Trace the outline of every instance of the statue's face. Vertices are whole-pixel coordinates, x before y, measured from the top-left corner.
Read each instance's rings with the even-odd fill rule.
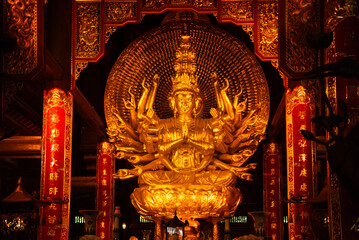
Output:
[[[177,112],[181,115],[190,115],[192,114],[195,107],[195,97],[193,93],[188,91],[180,91],[176,93],[175,98],[175,106],[177,110]]]

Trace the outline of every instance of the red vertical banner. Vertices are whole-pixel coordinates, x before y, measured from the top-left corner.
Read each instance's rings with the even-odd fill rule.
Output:
[[[300,130],[306,130],[314,133],[314,125],[311,121],[315,114],[314,104],[304,88],[301,86],[295,88],[291,93],[288,88],[286,95],[286,133],[287,155],[287,187],[289,203],[288,206],[288,218],[289,240],[302,239],[314,239],[310,225],[310,219],[311,210],[310,205],[304,203],[314,198],[315,189],[314,182],[314,172],[315,146],[313,141],[306,140],[301,134]]]
[[[63,90],[56,88],[44,93],[43,120],[42,147],[42,164],[41,175],[40,200],[49,204],[40,208],[40,218],[41,220],[38,239],[61,240],[68,240],[70,200],[71,182],[71,159],[72,125],[72,118],[73,110],[72,95],[69,93],[66,94]]]
[[[98,236],[102,239],[112,239],[112,232],[114,204],[114,181],[113,177],[114,171],[114,158],[115,160],[114,152],[114,148],[112,144],[108,142],[103,142],[98,145],[97,164],[97,210],[100,212],[97,223],[96,234]]]
[[[266,228],[267,237],[268,236],[272,238],[272,240],[283,240],[283,225],[282,204],[281,189],[282,175],[282,171],[281,162],[282,158],[280,148],[277,143],[272,142],[267,144],[264,148],[263,171],[264,211],[268,213]]]

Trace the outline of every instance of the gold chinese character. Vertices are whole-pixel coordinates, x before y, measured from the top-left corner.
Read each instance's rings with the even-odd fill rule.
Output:
[[[102,202],[102,207],[108,206],[107,205],[107,201],[105,200],[103,201]]]
[[[301,233],[308,233],[309,227],[310,226],[301,226]]]
[[[47,236],[55,236],[56,235],[56,231],[52,229],[49,229],[47,232]]]
[[[271,158],[270,160],[270,164],[275,164],[275,158]]]
[[[51,136],[50,134],[51,138],[54,138],[59,137],[60,133],[59,129],[52,129],[51,132]]]
[[[104,169],[102,174],[105,176],[107,175],[107,173],[106,169]]]
[[[298,115],[301,120],[304,120],[306,116],[306,115],[305,111],[299,111]]]
[[[52,160],[50,164],[51,167],[58,166],[57,161],[59,161],[54,158],[52,158]]]
[[[307,169],[303,168],[300,173],[300,176],[307,177]]]
[[[105,233],[103,232],[100,233],[100,238],[103,239],[105,238]]]
[[[102,180],[102,185],[105,186],[107,186],[107,180],[105,179]]]
[[[49,207],[50,210],[57,210],[57,207],[55,203],[51,203]]]
[[[106,164],[107,162],[107,158],[104,157],[102,160],[103,164]]]
[[[270,191],[270,194],[273,195],[275,194],[275,190],[274,189]]]
[[[270,182],[270,185],[273,185],[271,186],[275,185],[275,180],[273,178]]]
[[[49,189],[49,195],[56,195],[58,191],[58,188],[56,187],[52,187],[50,188]]]
[[[50,224],[54,224],[56,220],[56,215],[51,216],[50,214],[48,217],[48,223]]]
[[[309,217],[309,213],[306,211],[302,211],[300,214],[301,218],[304,219],[308,218]]]
[[[307,158],[307,154],[299,154],[299,162],[306,162]]]
[[[49,179],[52,181],[56,181],[58,178],[58,173],[56,172],[50,172]]]
[[[51,147],[51,152],[58,152],[59,150],[59,144],[52,144]]]
[[[269,174],[273,175],[277,175],[275,173],[275,169],[273,168],[271,168],[271,173]]]
[[[51,117],[50,121],[54,123],[58,123],[60,120],[58,115],[56,114],[52,114]]]
[[[306,192],[308,189],[307,190],[307,185],[308,184],[305,183],[301,184],[300,189],[300,191],[302,191]]]
[[[270,206],[271,208],[275,207],[275,202],[273,201],[271,201],[271,205]]]
[[[271,229],[277,229],[277,224],[275,223],[271,223]]]
[[[306,125],[301,125],[300,128],[300,130],[306,130]]]
[[[107,197],[107,190],[103,190],[102,193],[103,196],[106,197]]]
[[[101,221],[101,228],[105,228],[105,222],[103,221]]]
[[[299,147],[302,147],[303,148],[307,146],[307,140],[302,139],[301,138],[298,142]]]

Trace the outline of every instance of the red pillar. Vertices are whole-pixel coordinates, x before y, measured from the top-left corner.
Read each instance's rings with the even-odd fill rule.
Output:
[[[73,110],[72,95],[60,89],[54,88],[49,91],[44,93],[43,120],[42,147],[42,164],[41,175],[40,200],[49,204],[40,208],[40,217],[41,221],[39,229],[38,239],[64,240],[68,240],[69,224],[70,196],[71,190],[71,157],[72,135],[72,118]]]
[[[300,130],[306,130],[314,133],[314,126],[311,120],[315,114],[314,104],[307,93],[303,86],[295,87],[292,92],[288,89],[286,93],[286,133],[287,155],[287,182],[288,198],[290,202],[288,205],[288,218],[289,240],[302,239],[314,239],[311,229],[309,219],[311,212],[310,205],[305,202],[314,198],[315,187],[314,186],[314,174],[313,167],[315,156],[315,147],[314,142],[306,140],[302,135]]]
[[[282,174],[282,157],[279,144],[274,142],[271,142],[264,146],[263,173],[263,183],[264,205],[264,211],[268,213],[268,216],[266,226],[266,230],[267,236],[271,237],[274,240],[283,240],[283,225],[282,202],[281,190]]]
[[[98,145],[97,164],[97,210],[101,212],[98,219],[97,224],[96,234],[102,239],[112,239],[113,227],[114,198],[114,181],[113,177],[114,169],[114,162],[115,158],[114,153],[114,148],[112,144],[108,142],[103,142]]]

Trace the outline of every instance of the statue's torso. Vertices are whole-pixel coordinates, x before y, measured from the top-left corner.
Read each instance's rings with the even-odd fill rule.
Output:
[[[169,119],[165,119],[160,122],[159,134],[160,144],[163,144],[181,139],[183,139],[184,134],[184,125],[187,124],[188,134],[188,139],[192,140],[198,143],[202,143],[213,144],[213,139],[209,120],[205,119],[193,119],[193,121],[185,123],[179,121],[175,118],[171,118]],[[198,166],[204,154],[204,149],[198,146],[194,146],[188,143],[183,143],[171,149],[168,153],[168,159],[178,168],[190,169]]]

